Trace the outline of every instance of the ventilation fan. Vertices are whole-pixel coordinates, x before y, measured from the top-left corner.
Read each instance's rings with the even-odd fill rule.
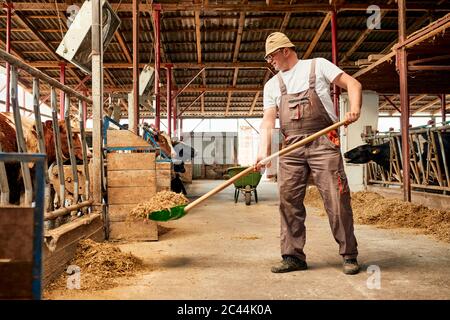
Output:
[[[91,73],[91,60],[92,40],[91,36],[92,14],[92,3],[90,0],[86,0],[79,11],[56,51],[60,56],[72,63],[87,73]],[[106,0],[102,0],[102,30],[103,50],[105,50],[120,25],[120,19]]]
[[[145,107],[148,106],[151,110],[151,107],[148,102],[150,99],[150,103],[153,99],[152,94],[152,89],[154,85],[154,68],[149,65],[145,65],[143,69],[140,73],[139,80],[139,101],[140,105]],[[128,95],[129,103],[133,98],[133,91],[132,89]]]

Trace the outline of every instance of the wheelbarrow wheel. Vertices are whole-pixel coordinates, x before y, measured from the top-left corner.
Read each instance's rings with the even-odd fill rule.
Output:
[[[250,205],[251,203],[251,188],[248,184],[245,188],[245,203],[246,205]]]

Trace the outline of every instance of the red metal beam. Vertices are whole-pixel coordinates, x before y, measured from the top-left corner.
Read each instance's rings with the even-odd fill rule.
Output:
[[[331,16],[332,41],[332,62],[336,65],[338,65],[338,56],[337,35],[337,15],[336,11],[332,11]],[[333,102],[337,118],[339,119],[339,101],[340,89],[337,85],[333,84]]]
[[[139,0],[133,0],[133,53],[133,95],[134,115],[134,119],[132,131],[138,135],[139,133],[138,127],[139,119],[139,106],[140,108],[139,99],[139,9],[138,4],[139,6]]]
[[[441,109],[442,123],[445,123],[446,121],[446,96],[445,94],[441,94],[440,98],[441,100]]]
[[[402,154],[403,184],[404,201],[411,202],[410,164],[409,125],[410,107],[409,102],[407,77],[408,67],[406,47],[402,46],[397,49],[397,66],[400,82],[400,91],[401,113]],[[399,37],[399,43],[404,43],[406,36],[406,7],[405,0],[398,0],[398,15]]]
[[[178,130],[177,117],[177,113],[178,111],[176,99],[174,99],[172,98],[172,107],[173,113],[172,111],[173,119],[173,128],[174,136],[177,137],[179,136]],[[173,97],[175,93],[174,89],[173,91],[172,89],[172,97]]]
[[[401,110],[391,101],[387,95],[383,95],[383,96],[388,103],[392,105],[391,106],[395,108],[400,114],[401,112]]]
[[[6,52],[10,54],[11,46],[10,40],[11,36],[11,13],[12,3],[6,3],[5,2],[4,7],[6,10],[7,14],[6,29]],[[6,112],[10,112],[10,65],[7,61],[6,66],[6,96],[5,100]]]
[[[154,38],[155,40],[154,48],[155,50],[155,86],[154,84],[155,90],[155,125],[158,131],[160,128],[160,89],[159,85],[160,79],[160,18],[161,4],[153,4],[153,16],[155,28],[154,32],[155,32]]]
[[[172,87],[172,83],[171,74],[172,68],[169,64],[166,69],[166,73],[167,87],[166,86],[167,94],[166,104],[167,108],[167,119],[168,127],[167,125],[168,135],[171,136],[172,134],[172,106],[172,99],[171,95]]]

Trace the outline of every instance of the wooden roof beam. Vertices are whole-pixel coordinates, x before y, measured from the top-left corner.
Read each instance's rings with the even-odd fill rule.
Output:
[[[254,93],[259,92],[263,90],[263,86],[241,87],[233,87],[229,86],[225,87],[213,87],[199,86],[197,87],[189,87],[184,90],[184,93],[188,93],[199,92],[205,91],[207,93],[211,92],[212,93],[223,93],[231,91],[231,92],[248,93]],[[125,85],[120,87],[116,86],[113,87],[109,86],[105,86],[104,91],[108,93],[113,92],[119,93],[122,92],[130,92],[132,88],[131,85]],[[160,90],[166,90],[165,85]]]
[[[183,62],[179,63],[170,63],[173,65],[173,69],[200,69],[204,68],[223,69],[233,69],[237,68],[252,69],[266,69],[270,66],[265,62],[208,62],[199,64],[194,62],[195,63],[187,62]],[[59,69],[59,63],[56,61],[34,61],[29,63],[32,66],[38,68],[48,68]],[[113,69],[132,69],[132,63],[113,62],[104,62],[104,68]],[[65,66],[68,68],[78,68],[72,64]],[[145,63],[140,63],[138,67],[142,68],[147,64]],[[165,68],[168,63],[161,63],[161,68]]]
[[[309,46],[303,56],[303,59],[308,59],[311,54],[313,51],[320,38],[328,25],[331,19],[332,13],[328,12],[322,22],[317,32],[311,42]]]
[[[282,23],[280,27],[280,32],[285,32],[285,30],[289,22],[289,21],[291,14],[289,11],[288,13],[286,13],[283,19]],[[255,95],[248,114],[250,116],[252,115],[258,99],[261,92],[257,92]],[[262,85],[264,86],[267,81],[272,73],[270,68],[268,68],[264,76]],[[289,3],[291,5],[297,0],[290,0]],[[330,14],[330,18],[331,20],[331,16]],[[323,34],[323,29],[322,32]]]
[[[373,28],[368,28],[363,31],[355,42],[349,50],[345,53],[343,57],[338,63],[342,63],[348,60],[349,58],[361,45],[372,31],[377,30]],[[384,10],[381,11],[380,21],[382,21],[383,17],[387,14],[388,11]],[[389,0],[389,4],[393,2],[395,0]]]
[[[202,59],[201,48],[201,34],[200,30],[201,24],[200,17],[200,13],[201,12],[197,11],[195,13],[195,21],[196,39],[197,57],[197,63],[200,64],[201,64]]]
[[[118,31],[115,32],[115,36],[126,58],[128,63],[132,63],[132,58],[131,53],[123,37],[123,36],[119,29]]]
[[[429,20],[429,13],[426,13],[421,17],[416,20],[406,31],[406,36],[408,36],[414,32],[420,27],[428,20]],[[383,49],[384,50],[380,52],[383,54],[385,54],[391,51],[392,47],[398,42],[398,39],[397,39],[393,41]]]
[[[412,114],[413,115],[424,111],[435,105],[441,101],[440,98],[438,98],[425,105],[414,111]]]
[[[336,8],[330,4],[311,3],[287,4],[273,4],[269,6],[264,3],[254,4],[252,3],[245,6],[245,7],[238,3],[234,4],[196,3],[183,2],[179,3],[161,3],[161,8],[163,12],[184,11],[201,11],[240,12],[328,12]],[[15,2],[14,7],[16,11],[31,11],[35,12],[44,11],[55,11],[56,7],[61,11],[67,11],[68,3],[41,3]],[[445,3],[437,7],[435,3],[424,2],[419,4],[415,3],[408,4],[407,11],[450,11],[450,4]],[[367,11],[367,3],[345,3],[337,8],[338,11]],[[132,12],[132,3],[121,3],[115,7],[116,12]],[[379,6],[381,10],[398,11],[398,6],[395,4],[373,3]],[[143,3],[139,4],[139,11],[144,11],[151,12],[153,4],[149,3]]]
[[[427,94],[423,94],[418,96],[417,96],[412,99],[411,98],[410,105],[410,106],[414,105],[416,103],[426,97],[427,97]]]
[[[112,85],[116,85],[116,84],[111,75],[110,71],[106,70],[104,70],[104,73],[106,78],[109,82]]]
[[[256,105],[258,99],[260,95],[262,90],[258,91],[257,91],[254,98],[249,111],[248,115],[250,116],[252,115]],[[262,85],[262,89],[263,88],[268,79],[271,74],[270,70],[271,69],[267,70],[263,79]]]
[[[62,58],[58,56],[55,52],[54,48],[51,47],[48,43],[46,39],[45,39],[39,34],[36,31],[25,19],[22,15],[21,13],[16,10],[15,13],[14,17],[24,26],[32,33],[33,37],[37,39],[38,40],[40,45],[44,47],[52,56],[54,59],[58,60],[62,60]]]
[[[22,55],[17,51],[12,48],[12,46],[11,45],[10,52],[10,53],[17,57],[19,59],[27,63],[29,63],[29,61],[28,61],[22,57]],[[6,42],[2,39],[4,38],[0,38],[0,44],[1,42],[6,49]],[[14,44],[14,42],[13,40],[11,44]]]
[[[238,56],[239,54],[242,37],[242,35],[245,23],[245,14],[246,13],[242,12],[240,13],[238,29],[236,37],[236,41],[234,51],[233,58],[233,62],[237,62]],[[232,92],[230,90],[228,93],[226,106],[225,111],[225,116],[227,116],[229,112],[231,101]],[[235,87],[236,86],[239,69],[240,68],[235,68],[234,70],[233,81],[232,86]],[[248,1],[247,0],[242,3],[247,5]]]
[[[45,39],[38,33],[36,31],[25,19],[22,15],[21,13],[16,10],[15,13],[14,17],[23,25],[32,33],[33,37],[40,41],[40,45],[41,45],[45,48],[54,59],[58,61],[62,61],[64,60],[55,53],[55,49],[51,47]],[[78,82],[82,82],[82,80],[76,73],[72,68],[68,68],[68,72],[72,74],[78,81]]]
[[[282,23],[280,27],[280,32],[282,32],[284,33],[288,25],[291,15],[290,11],[289,13],[288,11],[284,16]],[[295,3],[297,1],[295,0],[288,0],[287,2],[291,5]]]
[[[242,37],[245,21],[245,13],[243,12],[240,13],[238,29],[237,33],[233,57],[233,62],[237,62],[238,56],[239,54]]]
[[[252,115],[258,99],[260,95],[260,94],[259,90],[255,95],[250,108],[248,115],[250,116]]]

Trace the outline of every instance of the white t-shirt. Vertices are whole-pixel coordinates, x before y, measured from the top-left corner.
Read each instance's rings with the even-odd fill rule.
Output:
[[[315,71],[316,75],[316,91],[324,107],[333,121],[338,121],[330,93],[330,84],[337,76],[344,72],[338,66],[323,58],[316,58],[316,67]],[[309,85],[309,76],[312,59],[306,60],[299,60],[293,68],[284,72],[280,72],[288,94],[297,93],[308,89]],[[263,100],[264,110],[273,107],[279,106],[281,98],[281,93],[277,74],[267,81],[264,87],[264,98]]]

